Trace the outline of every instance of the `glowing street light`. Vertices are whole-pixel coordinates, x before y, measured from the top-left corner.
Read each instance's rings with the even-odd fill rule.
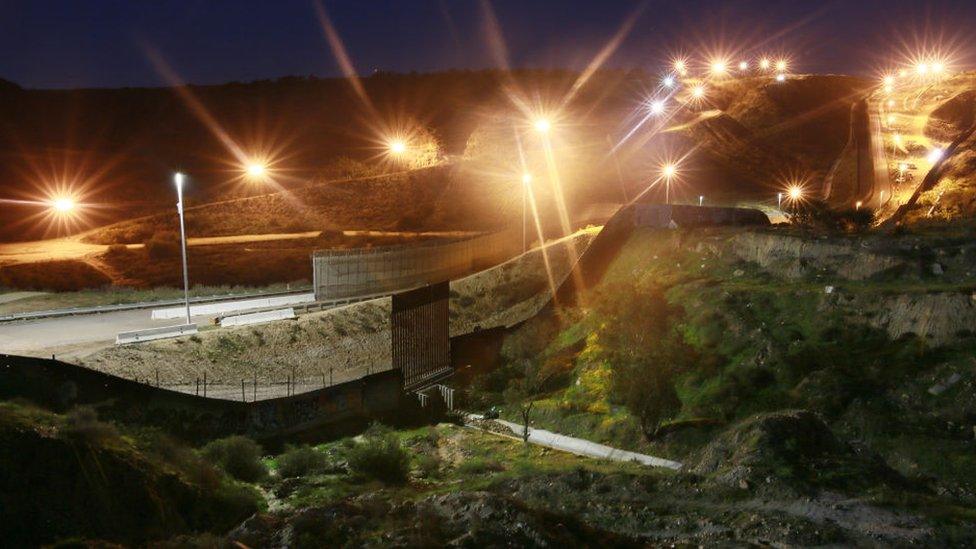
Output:
[[[923,62],[916,65],[915,69],[917,74],[922,76],[926,75],[929,71],[929,67],[928,63]]]
[[[662,100],[655,100],[650,103],[649,109],[652,114],[658,115],[664,112],[665,108],[665,102]]]
[[[777,74],[776,78],[774,79],[778,82],[783,82],[787,79],[786,78],[785,74],[779,73],[781,74]]]
[[[551,123],[548,119],[544,118],[537,118],[533,124],[535,129],[540,133],[545,134],[549,132],[551,128]]]
[[[248,178],[255,180],[263,179],[267,174],[267,166],[261,162],[254,161],[248,164],[245,169],[245,172]]]
[[[687,73],[687,62],[683,59],[677,59],[673,61],[672,65],[676,73],[684,77]]]
[[[405,153],[407,149],[406,143],[400,139],[395,139],[389,142],[388,147],[391,154],[397,155],[401,155]]]
[[[930,163],[934,164],[941,160],[944,154],[943,149],[939,148],[933,148],[927,155],[927,159]]]
[[[786,60],[781,60],[777,61],[775,65],[776,71],[780,72],[781,73],[786,71],[788,66],[788,64]]]
[[[943,63],[939,62],[936,62],[931,65],[931,69],[933,73],[938,74],[942,74],[940,73],[944,72],[945,67]]]
[[[883,85],[886,86],[892,86],[894,83],[894,77],[890,75],[886,75],[883,79]]]
[[[671,88],[674,87],[675,83],[675,78],[671,75],[667,75],[669,76],[665,76],[662,80],[662,85],[667,88]]]
[[[704,84],[696,84],[692,89],[692,97],[695,99],[700,99],[704,98],[706,92]]]
[[[728,71],[728,65],[727,61],[720,59],[713,61],[710,66],[710,71],[713,75],[718,76],[725,75]]]
[[[803,195],[803,188],[797,185],[792,185],[788,190],[788,195],[790,200],[794,202],[801,199]]]
[[[191,319],[189,299],[189,294],[186,242],[183,199],[183,188],[184,176],[181,172],[174,173],[174,182],[176,186],[178,198],[177,207],[180,223],[181,243],[184,291],[185,306],[186,314],[186,325],[191,324]]]
[[[777,209],[781,211],[782,211],[782,203],[783,193],[778,191],[777,196]]]
[[[738,66],[738,67],[740,71],[744,71],[748,70],[750,64],[746,61],[741,61]]]
[[[764,57],[759,61],[759,65],[760,69],[764,71],[769,70],[770,66],[771,68],[771,63],[770,59]]]
[[[76,205],[73,199],[67,197],[55,198],[51,203],[51,208],[58,214],[63,215],[73,211]]]
[[[669,205],[671,204],[671,199],[670,186],[672,178],[676,175],[677,169],[675,165],[670,163],[666,163],[661,168],[661,175],[664,177],[666,185],[666,204]]]

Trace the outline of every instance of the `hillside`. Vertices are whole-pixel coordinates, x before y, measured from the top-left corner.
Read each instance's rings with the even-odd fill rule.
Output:
[[[305,258],[312,249],[378,245],[394,239],[414,239],[413,232],[488,231],[522,222],[523,170],[532,176],[531,190],[546,237],[562,237],[566,218],[572,228],[605,220],[606,205],[631,199],[657,179],[664,156],[687,154],[673,189],[676,200],[690,202],[703,195],[709,203],[770,203],[790,178],[806,179],[813,190],[847,143],[850,103],[863,82],[851,77],[803,75],[781,83],[759,78],[731,79],[713,83],[706,104],[675,107],[668,121],[646,123],[611,154],[610,144],[641,116],[650,77],[642,73],[600,72],[554,120],[554,132],[542,139],[513,109],[495,72],[409,76],[379,75],[366,80],[378,103],[402,94],[416,102],[416,112],[428,112],[421,125],[437,142],[443,157],[428,168],[392,165],[351,129],[369,124],[344,119],[354,110],[337,81],[294,79],[193,89],[207,104],[214,103],[218,119],[238,122],[249,107],[275,120],[295,122],[295,139],[329,152],[312,157],[288,156],[287,165],[304,167],[287,175],[279,192],[271,185],[227,183],[238,177],[228,166],[218,167],[215,138],[185,113],[164,122],[175,131],[128,136],[128,142],[146,146],[126,148],[115,142],[90,141],[92,152],[117,154],[118,168],[132,162],[146,167],[174,166],[182,134],[204,167],[182,167],[192,175],[186,200],[192,279],[201,284],[260,285],[306,279]],[[174,249],[178,222],[172,207],[172,191],[162,171],[150,178],[126,176],[122,195],[105,186],[103,199],[119,207],[95,208],[87,221],[99,226],[60,242],[30,244],[67,263],[59,265],[37,263],[0,244],[1,284],[14,288],[68,290],[113,285],[148,287],[178,284],[175,255],[150,255],[150,248]],[[8,169],[32,158],[26,149],[47,150],[55,160],[60,153],[51,148],[62,138],[51,121],[66,115],[56,101],[75,102],[85,117],[102,108],[109,119],[125,114],[139,120],[131,130],[138,133],[144,121],[129,110],[137,106],[158,117],[158,103],[175,101],[166,90],[83,90],[74,92],[22,92],[30,97],[11,118],[10,131],[25,137]],[[515,87],[543,89],[554,98],[566,92],[573,73],[519,72],[515,76]],[[292,103],[319,89],[342,98],[331,110],[316,110],[298,119]],[[27,210],[15,207],[7,238],[22,240],[45,229],[17,221]],[[56,257],[55,251],[78,245],[98,245],[71,257]],[[393,231],[389,234],[347,238],[336,231]],[[195,247],[191,239],[211,239],[230,236],[237,240]],[[282,237],[284,245],[261,244],[249,235]],[[428,96],[439,82],[450,99],[435,101]],[[330,127],[338,116],[347,135],[308,127]],[[46,272],[63,272],[62,282],[38,283]],[[663,184],[650,192],[663,200]],[[483,84],[475,94],[471,82]]]
[[[892,220],[905,225],[919,225],[970,222],[976,214],[976,140],[973,135],[976,112],[976,73],[961,73],[926,85],[904,89],[896,88],[893,98],[891,133],[888,137],[895,153],[891,163],[905,166],[904,174],[896,167],[892,169],[892,175],[899,183],[894,191],[897,199],[890,207],[893,212],[897,208]],[[937,158],[932,155],[934,150],[944,151]],[[900,142],[893,142],[897,133]]]

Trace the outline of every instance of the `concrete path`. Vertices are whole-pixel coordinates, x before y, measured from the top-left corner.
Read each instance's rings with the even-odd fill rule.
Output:
[[[679,470],[683,467],[681,463],[639,453],[618,449],[586,440],[562,435],[545,430],[530,427],[528,441],[535,444],[588,457],[618,461],[633,461],[649,466]],[[495,422],[509,428],[515,436],[521,438],[524,426],[496,418]]]

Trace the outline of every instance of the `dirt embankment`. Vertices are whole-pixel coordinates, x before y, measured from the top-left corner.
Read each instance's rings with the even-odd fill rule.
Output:
[[[730,250],[735,258],[756,264],[775,275],[803,282],[819,282],[824,288],[821,304],[823,310],[838,308],[854,312],[863,322],[886,331],[894,339],[909,333],[918,335],[935,345],[943,345],[971,332],[976,325],[976,246],[966,240],[926,241],[917,237],[884,240],[876,237],[822,239],[748,231],[730,238]]]
[[[389,368],[391,349],[389,322],[390,298],[384,298],[302,316],[298,320],[202,332],[194,337],[110,348],[87,357],[83,362],[85,366],[128,378],[151,378],[158,371],[162,384],[192,384],[206,372],[208,380],[216,383],[235,384],[256,378],[261,382],[283,381],[288,375],[317,384],[331,373],[335,382],[356,378],[366,373]],[[451,335],[455,336],[499,326],[511,326],[532,316],[549,300],[549,284],[541,250],[537,249],[496,267],[454,282],[451,289]],[[549,244],[545,249],[556,284],[566,276],[574,261],[569,251],[568,240]],[[576,233],[572,238],[578,250],[583,250],[597,232],[591,229]]]

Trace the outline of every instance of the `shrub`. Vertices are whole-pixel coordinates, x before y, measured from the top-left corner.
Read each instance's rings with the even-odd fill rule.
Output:
[[[473,475],[503,471],[504,467],[496,460],[488,458],[477,457],[473,457],[462,462],[458,468],[458,472],[464,474]]]
[[[91,407],[83,406],[74,408],[67,413],[63,433],[66,438],[89,444],[99,444],[111,439],[118,438],[119,434],[113,425],[99,421],[95,410]]]
[[[307,445],[290,447],[282,454],[277,458],[278,468],[278,472],[281,477],[288,478],[299,477],[324,470],[327,465],[327,459],[324,454]]]
[[[175,257],[180,254],[180,239],[177,233],[169,231],[156,231],[152,237],[144,242],[147,254],[152,259],[165,259]]]
[[[220,467],[231,476],[239,480],[247,482],[258,482],[267,476],[267,469],[260,460],[262,449],[256,442],[244,436],[233,436],[212,441],[202,448],[202,454],[213,463]]]
[[[423,454],[419,456],[416,461],[416,467],[421,478],[435,478],[439,476],[441,463],[439,459],[436,456]]]
[[[348,452],[348,463],[351,471],[362,476],[376,479],[389,484],[399,484],[405,481],[409,472],[409,457],[407,453],[402,447],[398,438],[392,432],[378,424],[374,424],[364,433],[362,442],[357,443]]]

